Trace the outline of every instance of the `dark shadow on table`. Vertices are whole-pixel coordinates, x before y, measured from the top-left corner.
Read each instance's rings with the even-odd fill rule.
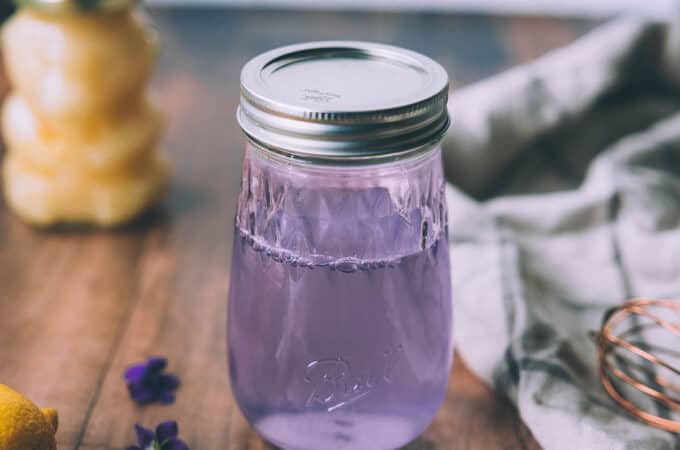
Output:
[[[181,185],[173,185],[163,201],[144,212],[138,217],[127,223],[108,228],[99,227],[88,224],[61,224],[44,228],[36,227],[36,231],[59,235],[81,235],[105,233],[116,234],[140,234],[155,228],[166,228],[171,226],[174,217],[182,216],[197,208],[204,207],[209,200],[209,195],[202,191]]]
[[[418,438],[406,446],[400,450],[436,450],[437,448],[436,444],[423,436],[419,436]]]

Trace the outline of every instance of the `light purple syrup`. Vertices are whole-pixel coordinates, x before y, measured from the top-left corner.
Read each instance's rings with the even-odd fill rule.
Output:
[[[380,259],[338,258],[309,258],[288,250],[273,248],[237,225],[234,245],[229,306],[228,333],[229,363],[233,393],[245,416],[261,435],[274,444],[288,450],[393,450],[413,440],[431,421],[445,396],[452,359],[452,316],[450,295],[449,262],[445,228],[437,229],[437,235],[422,240],[422,250],[398,255],[399,244],[395,241],[393,249],[371,249],[374,254],[397,252],[393,257]],[[353,206],[386,203],[379,198],[391,195],[385,189],[375,188],[348,195],[348,190],[337,190],[337,196],[345,196],[343,214],[334,214],[334,220],[322,226],[322,221],[304,219],[309,237],[323,227],[324,243],[341,253],[356,244],[345,230],[355,228],[366,211],[352,211]],[[394,231],[395,240],[404,238],[403,223],[421,225],[422,209],[407,221],[389,205],[382,210],[396,212],[381,216],[381,228]],[[325,204],[334,204],[334,189],[297,190],[295,198],[309,208],[311,197],[324,196]],[[278,231],[291,224],[299,227],[291,215],[286,213],[276,216]],[[340,242],[328,242],[335,236]]]

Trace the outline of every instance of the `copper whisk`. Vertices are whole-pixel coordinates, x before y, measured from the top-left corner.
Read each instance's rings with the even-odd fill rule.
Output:
[[[658,300],[636,299],[627,302],[612,311],[606,316],[597,339],[600,370],[599,375],[602,384],[610,396],[629,413],[646,423],[664,430],[680,434],[680,422],[672,419],[673,412],[680,412],[680,300]],[[652,412],[649,403],[653,406],[655,402],[665,407],[662,414]],[[663,345],[668,339],[674,339],[672,345]],[[644,402],[645,396],[655,401]],[[646,407],[641,403],[648,403]]]

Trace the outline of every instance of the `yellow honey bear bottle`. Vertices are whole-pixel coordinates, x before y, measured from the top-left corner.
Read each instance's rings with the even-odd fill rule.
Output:
[[[2,45],[6,69],[12,89],[2,108],[2,129],[8,151],[3,164],[4,193],[8,204],[22,218],[32,224],[46,226],[61,223],[90,223],[103,226],[113,226],[130,220],[157,201],[167,185],[169,167],[157,150],[162,127],[161,113],[148,96],[147,87],[155,61],[158,46],[155,34],[134,0],[21,0],[18,12],[6,23],[2,32]]]

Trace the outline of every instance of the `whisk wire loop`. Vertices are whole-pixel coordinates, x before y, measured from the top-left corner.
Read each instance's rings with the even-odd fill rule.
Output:
[[[680,324],[659,315],[656,310],[674,314],[680,318],[680,300],[663,300],[633,299],[607,314],[596,339],[598,346],[599,376],[604,389],[626,411],[640,420],[655,427],[675,433],[680,433],[680,422],[672,419],[666,413],[663,417],[648,411],[629,398],[633,392],[639,392],[665,407],[668,412],[680,412],[680,400],[676,394],[680,394],[680,385],[657,373],[660,367],[669,373],[680,377],[680,367],[677,363],[680,358],[680,352],[670,348],[631,339],[645,331],[663,329],[680,338]],[[645,324],[631,320],[636,317],[648,320]],[[676,363],[670,362],[667,357],[675,357]],[[624,389],[624,385],[634,389]],[[661,354],[667,356],[662,359]]]

